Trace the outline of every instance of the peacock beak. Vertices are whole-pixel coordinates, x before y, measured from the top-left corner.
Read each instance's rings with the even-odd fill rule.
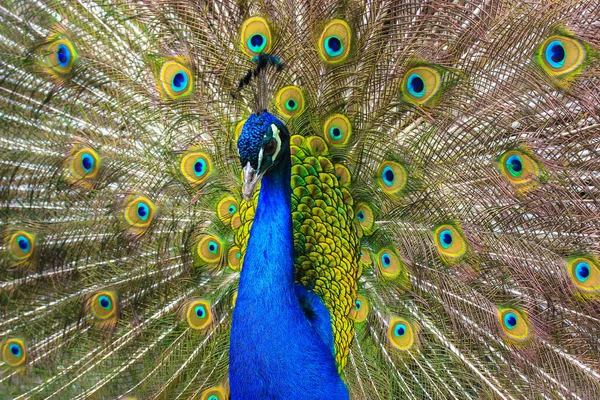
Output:
[[[245,201],[250,201],[257,185],[260,181],[266,170],[258,174],[256,172],[248,161],[246,165],[243,169],[243,183],[242,194]]]

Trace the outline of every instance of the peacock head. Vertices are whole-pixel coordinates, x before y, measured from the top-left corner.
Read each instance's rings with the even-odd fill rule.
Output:
[[[242,193],[245,200],[248,201],[252,196],[257,184],[268,171],[281,167],[283,163],[282,161],[289,157],[289,132],[283,123],[265,110],[260,113],[253,114],[248,118],[243,127],[237,143],[239,156],[243,170],[243,188]]]

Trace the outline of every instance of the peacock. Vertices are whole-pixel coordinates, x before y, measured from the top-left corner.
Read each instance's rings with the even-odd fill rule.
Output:
[[[595,0],[549,0],[294,0],[1,0],[0,11],[0,399],[309,399],[600,399],[600,8]]]

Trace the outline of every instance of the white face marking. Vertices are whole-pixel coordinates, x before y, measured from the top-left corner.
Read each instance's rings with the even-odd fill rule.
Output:
[[[275,160],[281,148],[281,139],[279,133],[280,132],[278,128],[275,124],[271,124],[271,128],[273,132],[273,136],[277,142],[277,146],[275,151],[272,157],[273,160]]]

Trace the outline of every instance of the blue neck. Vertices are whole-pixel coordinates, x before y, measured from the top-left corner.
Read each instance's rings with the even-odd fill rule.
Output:
[[[290,180],[291,162],[289,158],[283,164],[268,172],[262,179],[257,208],[244,259],[243,273],[241,275],[238,297],[248,291],[263,299],[281,295],[286,293],[294,294],[294,255],[291,210],[291,191]]]
[[[263,177],[256,213],[245,254],[231,330],[229,370],[231,400],[258,398],[265,399],[348,399],[348,392],[338,373],[331,349],[323,341],[306,317],[295,290],[293,232],[292,225],[290,180],[291,162],[288,154],[287,159]]]

